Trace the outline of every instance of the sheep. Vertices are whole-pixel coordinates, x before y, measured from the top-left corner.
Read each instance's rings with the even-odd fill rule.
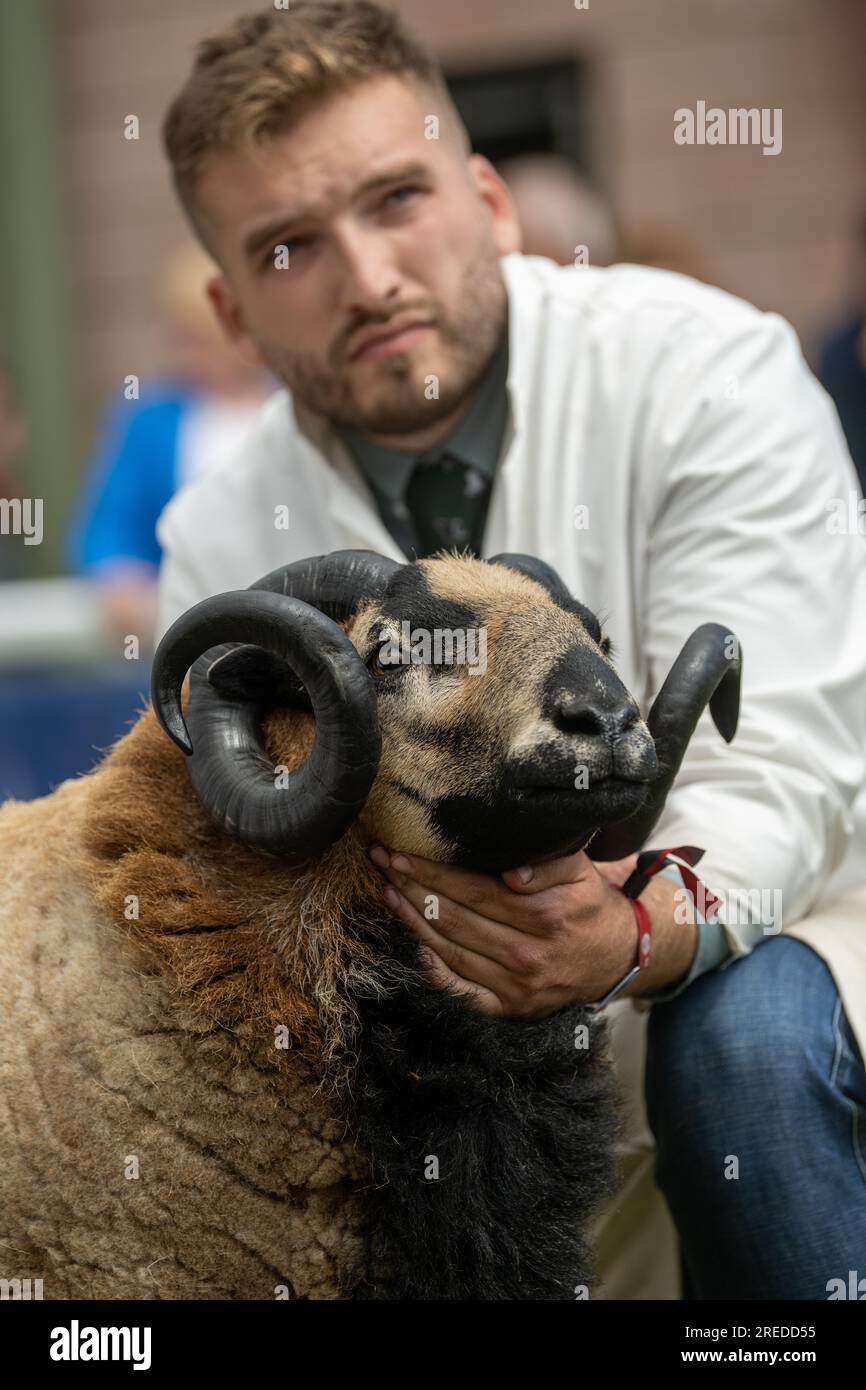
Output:
[[[368,552],[344,551],[287,565],[245,590],[203,600],[171,626],[154,656],[151,705],[96,769],[41,800],[0,810],[3,1086],[0,1113],[0,1277],[42,1278],[45,1297],[133,1299],[572,1299],[594,1279],[587,1222],[614,1185],[614,1145],[620,1123],[603,1016],[577,1004],[546,1018],[494,1018],[428,981],[414,936],[389,915],[367,850],[372,841],[492,873],[584,848],[597,860],[619,858],[647,841],[706,702],[723,738],[733,738],[739,705],[739,660],[731,633],[707,623],[687,641],[645,721],[616,673],[598,620],[539,559],[508,554],[485,561],[453,553],[403,565]],[[405,659],[403,623],[411,633],[476,629],[486,635],[486,669]]]

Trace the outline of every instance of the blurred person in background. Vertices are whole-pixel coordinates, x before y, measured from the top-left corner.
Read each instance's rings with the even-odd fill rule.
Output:
[[[521,229],[523,254],[546,256],[562,266],[583,263],[577,260],[579,248],[586,247],[589,254],[585,261],[594,265],[609,265],[617,258],[614,219],[604,200],[568,160],[556,154],[541,152],[506,159],[497,166],[498,172],[510,190]]]
[[[238,349],[227,341],[206,295],[205,284],[216,268],[204,252],[192,243],[172,254],[165,267],[159,289],[167,367],[164,377],[141,386],[137,400],[122,394],[110,404],[83,487],[69,540],[69,556],[74,571],[95,581],[109,628],[116,635],[136,634],[148,647],[152,642],[157,574],[162,552],[155,531],[157,518],[174,493],[233,455],[274,384],[259,364],[250,364]]]
[[[845,321],[833,331],[820,352],[818,371],[820,380],[834,400],[859,477],[861,492],[866,493],[866,210],[859,221],[857,241],[853,305]]]
[[[541,152],[501,160],[496,169],[509,188],[521,230],[523,255],[543,255],[560,265],[587,264],[606,266],[618,261],[660,268],[706,281],[707,277],[699,255],[685,239],[666,226],[649,224],[624,235],[618,233],[615,216],[604,199],[566,158],[553,153]],[[577,258],[582,246],[588,251],[583,261]]]
[[[692,244],[671,228],[658,224],[646,224],[624,236],[621,247],[621,259],[626,262],[667,270],[709,283],[709,278],[700,256]]]
[[[9,371],[0,359],[0,499],[10,500],[22,496],[22,490],[14,471],[14,466],[22,451],[26,440],[26,427],[17,406],[14,389]],[[0,546],[0,580],[13,576],[13,547],[9,543]]]

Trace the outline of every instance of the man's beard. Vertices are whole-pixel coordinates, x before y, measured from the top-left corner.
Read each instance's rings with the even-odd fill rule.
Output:
[[[340,361],[333,371],[324,370],[307,355],[259,344],[269,367],[299,401],[336,424],[374,435],[408,435],[449,416],[480,381],[506,327],[507,299],[497,249],[488,235],[463,273],[454,317],[448,320],[437,305],[406,304],[355,324],[350,335],[340,341]],[[384,328],[397,313],[402,318],[416,314],[420,319],[433,321],[437,351],[425,350],[426,342],[410,350],[395,352],[355,372],[348,367],[347,342],[354,343],[361,332],[380,325]],[[430,376],[437,377],[435,393],[431,392]]]

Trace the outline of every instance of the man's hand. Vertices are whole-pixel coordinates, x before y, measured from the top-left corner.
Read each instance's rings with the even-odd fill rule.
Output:
[[[633,909],[620,890],[637,857],[598,866],[583,852],[528,868],[511,870],[498,877],[374,847],[369,855],[391,882],[383,895],[390,909],[420,939],[433,983],[473,996],[479,1009],[493,1015],[544,1017],[571,1003],[599,1001],[637,960],[637,929]],[[654,947],[650,966],[624,993],[653,992],[673,983],[687,973],[697,945],[695,924],[674,922],[674,883],[654,877],[641,897],[653,923]]]

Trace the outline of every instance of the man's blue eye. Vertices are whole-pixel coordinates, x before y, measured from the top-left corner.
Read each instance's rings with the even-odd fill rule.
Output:
[[[407,185],[394,190],[388,194],[385,201],[387,202],[392,198],[394,198],[401,194],[419,192],[417,186]]]
[[[293,238],[277,243],[268,252],[263,262],[264,266],[276,266],[287,251],[290,258],[307,243],[304,238]]]

